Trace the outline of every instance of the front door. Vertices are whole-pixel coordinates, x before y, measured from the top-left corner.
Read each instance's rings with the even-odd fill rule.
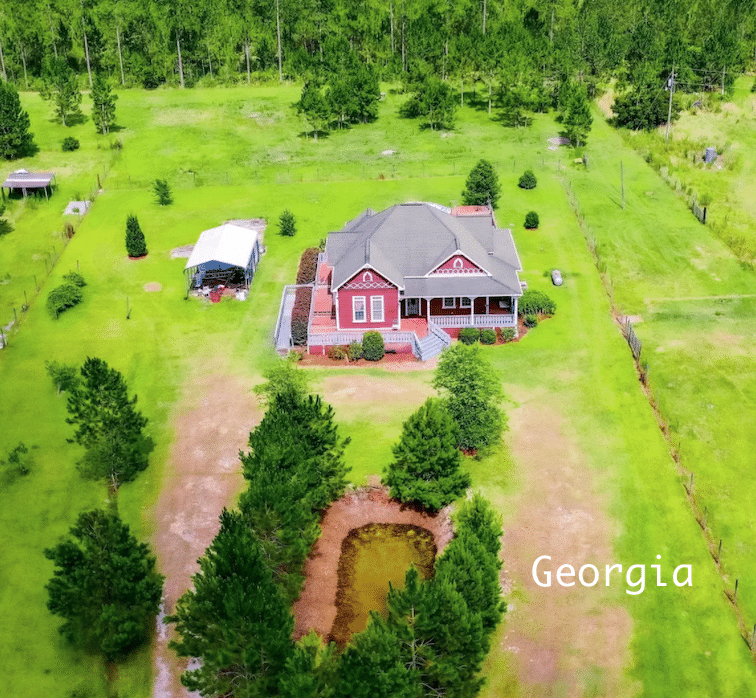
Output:
[[[415,298],[410,298],[406,300],[406,313],[408,316],[419,315],[419,299]]]

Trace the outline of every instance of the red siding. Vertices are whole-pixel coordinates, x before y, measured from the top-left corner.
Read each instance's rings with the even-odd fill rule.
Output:
[[[451,273],[455,272],[460,273],[475,271],[485,273],[468,259],[462,255],[455,255],[444,263],[435,269],[432,273],[444,272]],[[462,264],[462,268],[455,268],[454,264],[456,260],[461,260]]]
[[[460,315],[471,315],[471,307],[463,308],[459,307],[460,299],[455,297],[456,308],[443,309],[443,300],[440,298],[435,298],[431,300],[431,309],[430,314],[434,316],[438,316],[451,315],[455,316]]]
[[[339,327],[343,329],[384,329],[393,327],[398,322],[399,314],[399,293],[397,288],[386,279],[374,271],[370,271],[373,281],[364,281],[364,271],[360,271],[357,275],[344,284],[338,292]],[[364,296],[366,304],[366,322],[353,322],[352,299],[356,296]],[[371,296],[382,296],[384,301],[384,321],[380,323],[373,322],[371,318]]]

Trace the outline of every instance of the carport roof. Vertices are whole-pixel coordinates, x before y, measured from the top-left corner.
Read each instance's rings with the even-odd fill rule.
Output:
[[[25,188],[29,189],[36,188],[42,188],[50,185],[55,176],[54,173],[33,173],[26,170],[19,170],[9,174],[2,186],[3,188],[20,189]]]
[[[247,267],[252,256],[254,247],[258,236],[257,232],[231,223],[225,223],[220,226],[202,232],[188,260],[185,268],[189,269],[211,261],[215,261],[243,268]]]

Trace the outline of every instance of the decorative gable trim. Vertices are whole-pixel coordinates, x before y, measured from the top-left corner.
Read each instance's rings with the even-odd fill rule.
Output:
[[[394,282],[386,277],[369,264],[365,264],[349,279],[336,289],[334,291],[341,289],[350,290],[362,290],[381,289],[396,288],[403,290],[404,287]]]
[[[439,264],[425,275],[425,278],[433,276],[465,276],[476,275],[480,276],[484,275],[489,277],[492,275],[488,271],[484,269],[459,250],[457,250],[446,258]]]

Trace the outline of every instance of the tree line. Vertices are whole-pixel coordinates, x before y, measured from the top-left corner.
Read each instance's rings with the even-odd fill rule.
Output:
[[[499,89],[502,96],[537,109],[553,102],[560,84],[568,77],[585,84],[590,96],[597,82],[613,75],[625,84],[641,84],[650,74],[658,81],[667,78],[674,66],[679,86],[706,90],[730,84],[734,75],[752,62],[756,45],[756,17],[753,0],[584,0],[525,0],[517,4],[495,0],[243,0],[45,0],[39,3],[5,0],[0,6],[0,76],[25,89],[35,89],[51,64],[62,59],[92,87],[97,72],[124,86],[154,87],[164,82],[187,87],[200,82],[250,82],[260,78],[307,79],[319,74],[332,58],[373,66],[383,80],[429,74],[455,85],[463,102],[474,80]]]

